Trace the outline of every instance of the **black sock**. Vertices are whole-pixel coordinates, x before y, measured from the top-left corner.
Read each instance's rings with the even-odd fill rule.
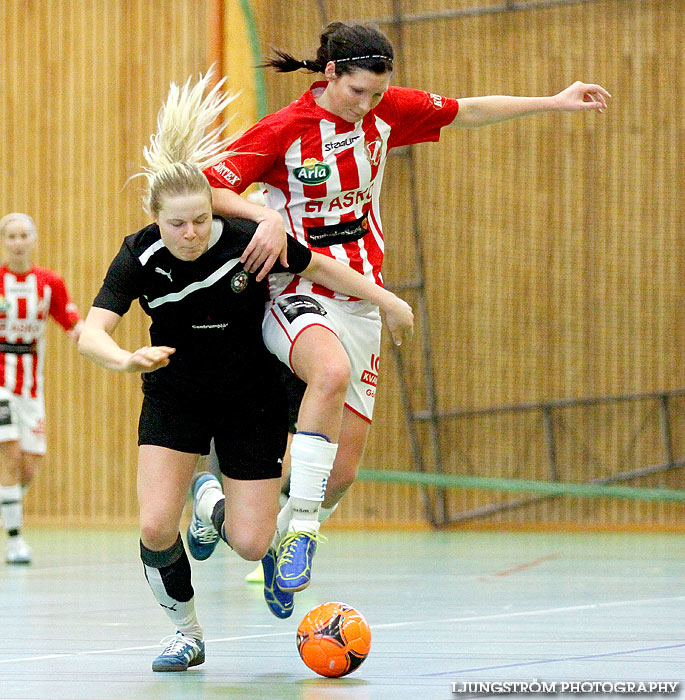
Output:
[[[230,547],[230,544],[227,539],[225,533],[225,498],[221,498],[215,505],[212,513],[211,520],[214,527],[217,531],[224,542]]]
[[[191,568],[180,534],[177,540],[170,548],[160,551],[153,551],[148,548],[140,541],[140,555],[143,562],[146,578],[154,591],[155,587],[151,578],[156,578],[151,570],[157,570],[165,591],[168,596],[176,601],[187,602],[193,597],[194,593],[191,581]]]

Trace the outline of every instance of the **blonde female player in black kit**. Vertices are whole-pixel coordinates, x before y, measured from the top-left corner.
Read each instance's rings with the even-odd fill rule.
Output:
[[[205,661],[204,635],[195,613],[189,561],[179,533],[180,520],[199,454],[206,454],[213,437],[220,464],[227,508],[218,482],[205,473],[196,478],[193,490],[207,492],[205,512],[193,513],[198,522],[188,543],[196,558],[206,558],[217,543],[204,541],[201,521],[217,530],[242,558],[257,561],[265,555],[273,536],[279,505],[279,479],[287,432],[287,407],[277,373],[279,361],[264,348],[261,331],[267,285],[245,270],[240,260],[257,226],[248,220],[213,218],[211,189],[202,169],[224,156],[227,141],[208,129],[230,101],[217,86],[205,95],[211,75],[205,75],[196,85],[173,86],[158,118],[158,130],[145,150],[146,207],[155,222],[126,238],[111,265],[84,324],[78,347],[86,357],[111,370],[141,373],[144,398],[139,423],[138,493],[141,531],[140,548],[145,574],[155,597],[177,629],[151,667],[156,671],[182,671]],[[292,241],[288,245],[289,268],[311,279],[380,304],[397,343],[412,330],[413,317],[408,304],[344,266]],[[135,298],[151,319],[151,344],[132,351],[121,348],[111,335]]]

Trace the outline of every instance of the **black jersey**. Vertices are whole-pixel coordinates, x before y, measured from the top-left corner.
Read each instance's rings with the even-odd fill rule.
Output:
[[[142,375],[145,394],[178,396],[180,391],[194,395],[249,386],[251,381],[259,387],[258,377],[272,376],[274,358],[263,345],[261,327],[267,295],[266,281],[256,282],[255,275],[245,272],[240,257],[258,226],[249,220],[214,217],[208,250],[195,261],[183,261],[173,256],[162,242],[158,225],[152,224],[125,238],[121,248],[111,264],[93,305],[123,315],[128,311],[133,300],[138,299],[142,308],[152,319],[150,330],[151,344],[171,346],[176,349],[167,367]],[[311,262],[311,251],[288,237],[288,272],[302,272]],[[277,260],[272,271],[283,272],[283,268]]]

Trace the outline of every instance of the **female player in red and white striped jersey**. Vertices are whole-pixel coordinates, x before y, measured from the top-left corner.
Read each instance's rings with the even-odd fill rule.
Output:
[[[604,111],[609,93],[599,85],[576,82],[556,95],[547,97],[484,96],[456,100],[428,92],[390,86],[395,52],[389,39],[374,27],[336,22],[325,27],[315,59],[299,60],[279,50],[266,64],[282,72],[303,69],[324,77],[291,105],[261,120],[231,145],[236,154],[205,171],[213,187],[214,209],[223,215],[239,215],[261,223],[245,256],[248,268],[264,276],[275,259],[284,257],[284,231],[310,247],[349,265],[380,285],[384,242],[379,206],[380,188],[389,149],[438,139],[443,126],[475,127],[548,111]],[[379,362],[380,324],[378,309],[292,275],[278,274],[270,278],[271,300],[263,327],[266,345],[307,384],[291,446],[292,467],[290,501],[281,514],[273,546],[280,546],[276,582],[283,590],[293,592],[307,586],[319,527],[354,481],[371,422]],[[262,183],[267,207],[262,209],[237,195],[253,183]]]
[[[48,319],[51,315],[66,332],[71,340],[77,341],[82,323],[76,306],[70,299],[62,277],[51,270],[32,265],[32,253],[37,237],[36,227],[32,217],[22,213],[11,213],[0,219],[0,242],[5,258],[0,268],[0,513],[8,538],[6,561],[11,564],[30,564],[31,551],[21,535],[23,503],[23,493],[33,479],[46,451],[43,373],[45,340],[44,335]]]

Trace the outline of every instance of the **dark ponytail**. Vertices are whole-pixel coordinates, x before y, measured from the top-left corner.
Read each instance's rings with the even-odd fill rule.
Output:
[[[350,73],[356,70],[369,70],[380,75],[393,70],[394,49],[388,37],[377,28],[366,24],[351,25],[341,22],[333,22],[326,26],[320,38],[320,45],[315,59],[300,60],[279,49],[273,49],[274,55],[266,59],[261,66],[273,68],[279,72],[290,72],[303,69],[313,73],[323,73],[328,62],[333,61],[336,65],[336,74]]]
[[[286,52],[275,48],[273,50],[274,55],[266,59],[261,65],[263,67],[269,67],[283,73],[304,69],[312,73],[323,72],[325,68],[325,64],[320,67],[316,60],[298,60]]]

